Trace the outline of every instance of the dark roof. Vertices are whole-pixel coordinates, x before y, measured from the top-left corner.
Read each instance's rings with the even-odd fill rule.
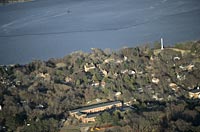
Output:
[[[114,101],[110,102],[106,102],[98,104],[90,105],[91,106],[86,106],[82,108],[76,109],[69,112],[77,112],[85,110],[92,109],[105,106],[114,105],[122,102],[120,101]]]
[[[99,112],[97,113],[87,114],[86,118],[91,118],[96,117],[101,113]]]
[[[189,92],[196,93],[200,92],[200,90],[198,86],[197,88],[195,88],[189,91]]]
[[[75,115],[79,116],[86,115],[86,114],[79,112]]]

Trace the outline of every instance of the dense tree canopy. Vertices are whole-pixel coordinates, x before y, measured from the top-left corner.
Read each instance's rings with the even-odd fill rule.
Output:
[[[69,119],[68,111],[79,107],[100,102],[115,100],[120,100],[124,102],[130,102],[131,110],[120,110],[106,111],[97,116],[97,122],[100,124],[110,124],[120,126],[119,130],[145,131],[195,131],[199,130],[200,121],[199,120],[199,99],[189,99],[188,94],[190,90],[200,86],[200,62],[199,55],[200,44],[198,41],[185,44],[179,44],[175,45],[176,48],[171,47],[163,50],[157,48],[151,48],[147,45],[134,48],[124,48],[118,51],[108,52],[108,50],[104,51],[100,49],[92,49],[91,53],[76,52],[59,59],[51,59],[45,62],[41,61],[35,61],[25,65],[0,66],[0,131],[57,131],[61,128],[63,119]],[[116,93],[120,93],[118,96]]]

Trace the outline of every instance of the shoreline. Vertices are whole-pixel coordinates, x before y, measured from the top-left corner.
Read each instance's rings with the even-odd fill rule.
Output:
[[[0,64],[0,66],[5,66],[14,67],[15,65],[19,65],[23,66],[29,64],[33,62],[41,61],[42,62],[46,62],[52,59],[54,60],[58,60],[70,55],[72,55],[78,53],[89,54],[93,52],[93,49],[96,50],[94,49],[99,49],[103,51],[109,50],[111,52],[117,52],[123,49],[130,48],[142,47],[149,46],[153,51],[154,49],[155,54],[158,54],[160,49],[158,48],[157,48],[160,42],[158,41],[156,41],[152,43],[145,43],[140,45],[134,46],[131,47],[130,45],[129,47],[125,46],[117,49],[106,48],[102,49],[104,48],[97,48],[99,47],[93,48],[89,48],[87,49],[91,49],[87,51],[81,50],[79,50],[73,51],[69,53],[67,53],[63,56],[57,57],[51,57],[44,59],[36,58],[26,62],[22,63],[16,63],[4,64]],[[169,49],[178,45],[183,45],[189,43],[196,43],[200,40],[191,40],[189,41],[185,41],[179,42],[172,44],[168,44],[164,46],[166,48],[164,49]],[[181,53],[181,49],[179,49],[180,51]]]
[[[3,5],[12,4],[18,3],[31,2],[35,0],[9,0],[7,1],[0,1],[0,5]]]

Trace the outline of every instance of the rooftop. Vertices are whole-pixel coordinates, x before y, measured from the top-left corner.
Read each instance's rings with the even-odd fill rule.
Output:
[[[74,113],[72,112],[77,112],[85,110],[92,109],[96,108],[101,107],[112,105],[114,105],[122,102],[120,101],[113,101],[111,102],[106,102],[98,104],[94,104],[94,105],[87,106],[80,108],[70,111],[70,112]]]
[[[196,93],[200,92],[200,88],[198,87],[197,87],[193,89],[188,92]]]

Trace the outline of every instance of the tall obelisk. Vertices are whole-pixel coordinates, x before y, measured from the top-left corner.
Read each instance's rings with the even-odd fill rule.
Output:
[[[161,38],[161,50],[165,49],[164,48],[164,45],[163,38]]]

